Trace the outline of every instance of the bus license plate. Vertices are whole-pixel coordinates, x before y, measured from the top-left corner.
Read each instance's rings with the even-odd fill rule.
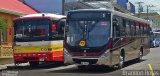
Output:
[[[89,62],[81,62],[82,65],[89,65]]]

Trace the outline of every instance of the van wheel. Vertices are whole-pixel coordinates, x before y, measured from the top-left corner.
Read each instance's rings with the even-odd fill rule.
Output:
[[[39,62],[29,62],[30,66],[35,67],[39,65]]]

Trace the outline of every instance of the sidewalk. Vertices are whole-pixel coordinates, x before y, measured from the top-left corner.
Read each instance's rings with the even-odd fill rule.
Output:
[[[7,69],[7,66],[14,66],[14,63],[10,64],[6,64],[0,65],[0,71],[3,70]]]
[[[0,70],[8,69],[7,68],[7,66],[13,66],[14,64],[13,58],[0,58]]]

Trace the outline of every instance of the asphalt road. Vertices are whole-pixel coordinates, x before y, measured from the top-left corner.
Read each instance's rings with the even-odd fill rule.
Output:
[[[89,76],[160,76],[160,47],[156,48],[152,48],[150,53],[147,55],[143,57],[143,61],[139,63],[134,61],[126,62],[126,66],[122,69],[121,70],[105,67],[106,68],[98,67],[92,67],[84,70],[80,70],[75,66],[77,65],[63,65],[59,64],[59,65],[52,64],[42,65],[38,67],[34,68],[33,67],[29,67],[29,65],[20,65],[16,67],[12,65],[8,66],[8,68],[0,72],[0,76],[80,76],[84,75]]]

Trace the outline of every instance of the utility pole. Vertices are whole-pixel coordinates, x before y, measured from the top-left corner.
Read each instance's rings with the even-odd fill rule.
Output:
[[[151,5],[147,5],[147,21],[149,19],[148,16],[149,10],[149,6],[150,8],[155,6]]]
[[[62,0],[62,15],[66,14],[65,13],[65,0]]]
[[[143,10],[142,3],[145,3],[143,2],[136,2],[137,5],[138,3],[138,17],[140,17],[140,12],[144,11]]]

